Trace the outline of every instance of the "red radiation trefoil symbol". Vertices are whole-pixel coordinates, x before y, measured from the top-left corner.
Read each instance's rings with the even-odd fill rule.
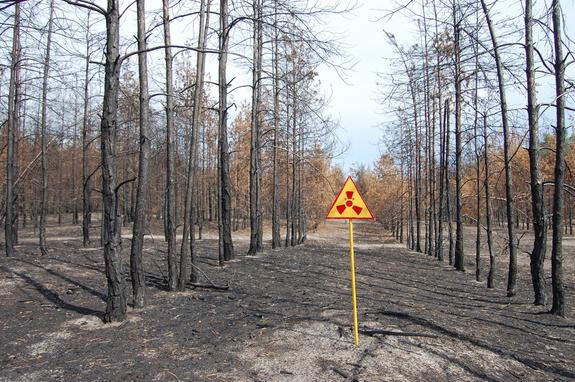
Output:
[[[345,203],[337,206],[336,207],[337,210],[340,215],[345,211],[347,207],[351,207],[354,212],[358,215],[360,215],[360,214],[363,209],[362,207],[356,206],[353,203],[353,196],[354,192],[352,191],[346,191],[346,193],[347,199]]]

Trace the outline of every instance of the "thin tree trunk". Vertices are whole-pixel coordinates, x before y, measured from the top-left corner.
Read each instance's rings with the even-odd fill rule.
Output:
[[[536,91],[533,46],[532,25],[533,27],[532,6],[532,0],[526,0],[525,5],[525,38],[526,60],[527,98],[528,102],[527,109],[529,125],[529,148],[530,170],[531,201],[534,238],[533,249],[530,255],[530,265],[535,305],[545,305],[546,301],[546,287],[543,266],[545,258],[547,235],[545,216],[543,185],[539,163],[539,146],[538,111]]]
[[[455,86],[455,182],[456,234],[454,267],[460,271],[465,271],[465,266],[463,240],[462,201],[461,190],[462,170],[462,140],[461,117],[461,106],[462,102],[461,87],[461,58],[460,35],[460,22],[457,18],[457,7],[454,3],[453,9],[455,65],[455,78],[454,82]]]
[[[201,111],[201,97],[203,85],[203,78],[202,55],[205,53],[197,52],[196,69],[196,81],[193,94],[194,102],[192,116],[192,130],[190,136],[190,155],[188,164],[186,194],[184,213],[183,236],[181,245],[180,260],[180,273],[178,283],[178,289],[184,290],[186,285],[194,271],[188,269],[188,258],[194,255],[190,253],[191,248],[190,244],[194,237],[194,218],[193,211],[195,165],[197,153],[197,148],[196,131],[199,127],[199,119]],[[198,40],[198,46],[200,50],[203,45],[206,17],[205,6],[205,0],[200,1],[200,20]],[[190,267],[193,268],[193,262]]]
[[[446,169],[445,156],[445,128],[447,115],[444,110],[442,114],[441,102],[442,104],[441,98],[438,99],[439,118],[440,128],[439,127],[440,141],[440,157],[439,180],[438,193],[439,193],[438,220],[438,231],[436,249],[436,256],[439,261],[443,261],[444,257],[443,252],[444,243],[443,235],[444,205],[445,185],[445,181],[444,181]],[[439,84],[438,85],[438,89],[440,89]]]
[[[562,265],[563,259],[562,245],[563,233],[564,193],[565,165],[565,142],[566,138],[565,119],[565,89],[564,85],[565,67],[565,59],[563,56],[561,26],[561,6],[559,0],[552,0],[553,37],[555,54],[554,70],[555,68],[556,115],[555,185],[553,199],[553,227],[552,250],[551,260],[552,264],[552,304],[551,313],[555,315],[565,316],[566,312],[565,286],[563,280],[563,269]]]
[[[492,230],[492,215],[490,193],[490,177],[488,155],[489,157],[488,148],[487,123],[487,113],[483,117],[483,132],[484,150],[483,154],[484,164],[484,186],[486,210],[486,219],[487,241],[490,261],[487,282],[487,288],[494,288],[496,266],[495,255],[493,251]]]
[[[4,225],[5,231],[5,248],[7,257],[14,256],[14,249],[15,239],[14,235],[15,195],[15,149],[16,131],[18,127],[17,98],[17,87],[20,86],[19,81],[19,75],[21,63],[20,28],[20,2],[16,2],[15,6],[12,48],[11,56],[12,60],[11,64],[9,90],[8,103],[8,120],[6,132],[7,136],[6,184],[5,204],[6,212]]]
[[[437,249],[438,226],[437,221],[437,199],[436,192],[437,188],[436,171],[435,132],[436,116],[436,105],[433,99],[431,99],[432,117],[430,124],[430,139],[429,137],[430,145],[430,176],[429,174],[430,182],[430,199],[431,207],[430,230],[431,234],[429,255],[436,257]]]
[[[191,189],[192,197],[192,202],[190,212],[191,218],[190,229],[190,257],[191,261],[190,282],[194,283],[198,283],[198,270],[195,249],[195,226],[198,222],[198,207],[200,191],[200,184],[198,181],[198,170],[200,135],[201,124],[200,120],[202,113],[202,106],[205,66],[205,51],[207,44],[207,38],[209,30],[209,20],[211,4],[211,0],[206,0],[205,11],[205,18],[200,26],[204,28],[203,32],[200,32],[198,42],[199,49],[202,51],[198,56],[194,94],[193,124],[192,129],[193,139],[195,143],[194,154],[191,158],[193,161]]]
[[[293,66],[293,93],[291,94],[292,98],[292,128],[291,145],[292,163],[291,174],[292,178],[291,191],[291,203],[290,207],[291,211],[290,246],[295,246],[297,242],[297,223],[298,219],[297,206],[299,202],[297,198],[297,189],[298,185],[297,170],[296,172],[298,158],[297,157],[297,116],[298,118],[297,109],[297,91],[296,66],[294,61]]]
[[[286,228],[285,243],[285,247],[289,246],[291,242],[291,213],[292,209],[291,207],[290,182],[290,164],[290,144],[289,146],[290,138],[289,140],[290,134],[289,130],[290,128],[290,123],[289,92],[289,86],[286,85],[286,119],[285,142],[285,151],[286,155],[285,162],[285,168],[286,186],[285,184],[286,192]],[[287,67],[286,72],[287,74]]]
[[[479,282],[481,278],[481,193],[480,186],[481,182],[480,177],[480,170],[481,158],[478,147],[478,141],[479,137],[478,133],[479,115],[478,105],[479,69],[479,41],[478,37],[474,45],[475,65],[475,69],[477,72],[474,77],[474,92],[473,97],[474,119],[473,125],[474,141],[475,167],[476,178],[475,182],[476,192],[476,229],[475,252],[475,279]],[[479,11],[476,11],[476,22],[479,26]]]
[[[403,149],[401,149],[400,154],[400,210],[399,233],[399,242],[402,243],[404,242],[404,209],[405,209],[404,205],[405,201],[404,192],[404,156]],[[403,143],[403,131],[401,134],[402,138],[401,140]]]
[[[431,103],[430,86],[429,63],[428,36],[426,12],[425,12],[427,4],[422,5],[422,19],[421,23],[423,26],[423,70],[424,79],[423,83],[424,99],[424,117],[425,139],[426,144],[425,151],[425,168],[426,172],[425,187],[426,197],[425,202],[427,205],[425,211],[426,218],[425,221],[426,225],[425,230],[425,253],[429,256],[433,256],[434,252],[434,231],[433,208],[434,200],[433,183],[432,144],[432,139],[433,135],[432,128],[432,118],[434,118],[434,109]]]
[[[61,113],[60,130],[59,139],[59,143],[56,158],[56,165],[58,177],[57,184],[59,189],[63,187],[63,176],[62,165],[63,161],[62,154],[64,147],[64,131],[66,110],[66,106],[62,104]],[[57,202],[58,210],[58,215],[57,219],[58,225],[62,225],[62,217],[64,208],[63,205],[63,192],[57,193],[58,204]]]
[[[481,3],[488,27],[494,51],[494,56],[496,64],[499,90],[500,96],[500,104],[503,129],[503,147],[504,151],[506,203],[508,239],[509,255],[509,268],[508,273],[507,296],[510,297],[515,296],[517,265],[516,255],[517,247],[514,221],[515,211],[511,165],[511,161],[509,153],[509,130],[507,112],[506,94],[503,73],[503,68],[499,53],[499,47],[497,43],[494,29],[485,0],[481,0]]]
[[[177,249],[176,236],[176,190],[175,179],[176,175],[175,166],[175,157],[174,153],[175,149],[174,104],[173,77],[173,58],[171,50],[171,37],[169,7],[169,0],[163,0],[163,15],[165,66],[166,90],[166,197],[166,236],[168,247],[168,289],[172,291],[177,289],[177,276],[178,272],[176,254]]]
[[[150,146],[149,133],[149,105],[148,82],[147,55],[145,51],[147,47],[146,38],[145,7],[145,0],[137,0],[137,25],[139,84],[139,158],[137,192],[136,197],[130,262],[133,296],[133,303],[135,308],[143,308],[145,304],[145,279],[142,256],[144,240],[145,222],[145,217],[147,209],[148,189],[148,167]]]
[[[410,152],[409,159],[408,169],[409,193],[409,202],[410,200],[409,209],[409,239],[408,241],[410,250],[415,250],[415,240],[414,207],[414,190],[413,167],[414,156],[413,151],[413,144],[412,139],[409,139],[409,145],[410,143],[409,152]]]
[[[416,239],[416,245],[415,250],[418,252],[422,252],[421,243],[421,174],[421,154],[420,139],[421,141],[420,125],[418,119],[417,106],[414,80],[410,77],[410,86],[412,94],[412,98],[414,114],[415,144],[415,215],[416,233],[415,231]]]
[[[228,15],[228,0],[220,0],[220,20],[219,59],[218,73],[219,81],[219,127],[218,131],[220,168],[219,175],[220,185],[219,194],[220,192],[218,212],[221,217],[221,250],[223,260],[228,261],[234,258],[234,251],[231,233],[231,215],[232,201],[230,181],[229,158],[230,157],[228,140],[227,119],[228,114],[227,97],[227,83],[226,74],[229,36]]]
[[[46,240],[46,218],[48,205],[48,179],[47,166],[46,149],[47,105],[48,81],[49,75],[51,46],[53,27],[54,0],[51,0],[50,7],[45,55],[44,59],[42,92],[41,121],[41,202],[39,218],[39,246],[42,255],[48,255],[48,250]]]
[[[400,55],[405,72],[408,78],[408,84],[413,108],[414,142],[410,141],[410,155],[415,161],[415,165],[409,164],[411,173],[410,176],[414,183],[413,191],[414,193],[414,200],[410,202],[410,234],[412,244],[411,249],[422,253],[421,242],[421,163],[420,128],[416,87],[414,76],[414,68],[408,65],[407,58],[404,51],[399,46],[394,36],[388,33],[388,37],[397,50]],[[413,207],[411,203],[413,203],[415,208],[415,223],[413,220]]]
[[[262,250],[261,245],[262,236],[261,227],[261,175],[260,150],[261,120],[260,116],[262,57],[262,51],[261,30],[262,26],[261,19],[262,10],[261,0],[253,0],[253,57],[252,80],[252,104],[251,127],[250,154],[250,180],[249,185],[250,189],[249,193],[250,197],[250,243],[248,254],[253,255]]]
[[[453,265],[454,261],[454,255],[455,249],[453,237],[452,217],[451,208],[449,176],[449,166],[450,144],[450,124],[449,113],[450,115],[449,99],[445,99],[445,104],[444,117],[446,122],[445,127],[445,136],[446,134],[445,143],[445,177],[446,207],[446,211],[448,226],[449,252],[448,250],[449,265]]]
[[[278,136],[280,125],[280,105],[279,94],[280,90],[279,56],[279,31],[277,23],[277,0],[274,1],[275,11],[275,32],[273,44],[274,54],[273,58],[274,82],[274,120],[273,143],[273,156],[272,193],[272,248],[274,249],[281,246],[280,227],[280,198],[279,191],[280,181],[279,177]]]
[[[443,261],[443,228],[444,188],[445,184],[444,179],[444,175],[446,171],[445,150],[445,130],[447,113],[442,113],[442,92],[441,59],[441,55],[437,54],[436,57],[436,81],[438,100],[437,98],[437,103],[439,130],[440,161],[438,193],[439,193],[439,203],[437,217],[436,253],[436,256],[439,261]],[[435,32],[436,36],[439,36],[439,31],[437,9],[435,0],[432,2],[435,22]]]
[[[77,134],[79,110],[78,99],[76,98],[74,102],[74,118],[73,141],[73,155],[74,159],[72,165],[72,175],[71,173],[72,181],[72,204],[73,202],[72,211],[73,209],[72,224],[76,226],[79,222],[77,198],[77,178],[76,161],[78,138]],[[77,77],[75,87],[78,88]]]
[[[481,277],[481,206],[480,173],[480,164],[481,160],[478,148],[478,119],[477,102],[475,101],[474,134],[474,147],[476,163],[476,180],[475,184],[476,188],[476,201],[477,205],[476,210],[476,229],[475,252],[475,275],[476,281],[480,281]],[[476,84],[475,99],[477,101],[477,79]]]
[[[101,123],[102,188],[103,202],[103,236],[105,267],[108,287],[108,294],[106,310],[104,319],[106,322],[123,321],[126,317],[125,283],[121,258],[121,248],[118,227],[116,223],[117,203],[115,149],[115,134],[117,126],[117,114],[120,70],[119,53],[119,5],[118,0],[107,0],[106,33],[105,78],[104,86],[103,107]]]
[[[303,197],[302,190],[305,189],[304,178],[303,174],[304,172],[305,139],[304,137],[303,124],[300,124],[299,133],[299,150],[298,183],[298,201],[299,199],[298,208],[298,244],[302,244],[305,242],[307,234],[306,230],[307,230],[305,206],[305,202]]]

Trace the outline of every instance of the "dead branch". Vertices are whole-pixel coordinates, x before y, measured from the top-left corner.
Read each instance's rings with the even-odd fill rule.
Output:
[[[438,336],[433,334],[426,333],[410,332],[406,332],[394,331],[386,329],[368,328],[359,328],[359,333],[364,334],[370,336],[378,335],[379,334],[383,335],[400,336],[417,337],[438,338]]]

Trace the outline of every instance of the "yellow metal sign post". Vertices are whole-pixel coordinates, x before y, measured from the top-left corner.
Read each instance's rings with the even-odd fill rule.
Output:
[[[351,277],[352,299],[353,316],[354,328],[354,342],[356,346],[359,346],[358,322],[357,307],[356,291],[355,270],[355,266],[353,234],[353,220],[349,219],[349,231],[350,253],[350,263]]]
[[[360,219],[358,220],[373,219],[373,216],[352,179],[348,177],[342,188],[334,200],[327,214],[326,219],[344,219],[348,220],[349,228],[349,244],[352,298],[353,319],[354,327],[354,344],[359,347],[358,321],[356,287],[355,262],[354,252],[353,229],[353,220]]]

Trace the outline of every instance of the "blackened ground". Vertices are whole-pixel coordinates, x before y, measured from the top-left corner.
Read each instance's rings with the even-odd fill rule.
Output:
[[[355,234],[359,320],[362,331],[359,348],[353,345],[346,223],[323,223],[303,246],[266,252],[255,257],[239,256],[223,268],[217,266],[217,241],[211,232],[198,242],[201,268],[215,284],[229,285],[227,292],[193,288],[181,293],[165,291],[165,244],[159,234],[147,238],[145,255],[148,280],[146,309],[130,311],[125,323],[108,325],[101,323],[106,290],[101,248],[82,248],[79,227],[49,227],[50,256],[39,256],[32,232],[23,231],[16,258],[0,257],[0,381],[300,381],[432,381],[534,381],[575,380],[575,319],[555,317],[545,313],[550,308],[531,306],[528,257],[524,252],[519,255],[518,295],[512,298],[505,297],[506,258],[498,258],[497,288],[488,291],[484,282],[474,282],[473,230],[467,231],[466,273],[458,272],[431,257],[406,250],[403,244],[396,243],[375,223],[355,223]],[[568,304],[575,304],[573,249],[568,237],[565,243]],[[235,247],[240,254],[247,252],[247,232],[235,234]],[[130,241],[126,237],[123,249],[127,259]],[[523,249],[528,250],[530,237],[522,238]],[[483,248],[483,270],[485,275],[487,255]]]

